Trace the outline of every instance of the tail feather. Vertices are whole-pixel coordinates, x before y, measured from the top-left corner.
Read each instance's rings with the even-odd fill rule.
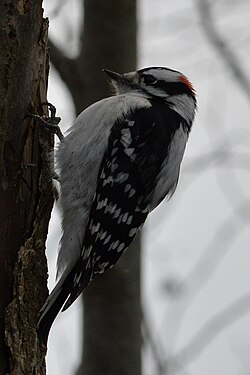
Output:
[[[91,279],[91,270],[83,267],[84,271],[84,273],[83,274],[81,268],[76,267],[75,270],[75,280],[76,280],[70,291],[70,294],[66,302],[63,307],[62,311],[64,311],[68,309],[83,291],[88,285],[90,283]],[[79,281],[77,283],[77,275],[80,275]],[[80,265],[81,267],[81,262]]]
[[[72,269],[71,271],[66,277],[62,277],[56,285],[51,293],[40,311],[39,318],[37,326],[37,333],[40,341],[46,346],[50,329],[55,319],[68,297],[72,288],[74,273]]]

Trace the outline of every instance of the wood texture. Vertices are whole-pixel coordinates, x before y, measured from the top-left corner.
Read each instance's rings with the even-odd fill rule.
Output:
[[[46,99],[48,68],[48,58],[47,41],[48,21],[43,18],[42,0],[5,0],[0,2],[0,297],[0,375],[10,374],[45,374],[44,357],[44,350],[40,348],[36,336],[36,326],[37,314],[47,294],[46,282],[47,274],[46,261],[44,253],[49,218],[53,202],[48,160],[48,153],[52,146],[52,140],[50,135],[40,130],[39,126],[33,119],[24,117],[30,113],[43,113],[40,104]]]

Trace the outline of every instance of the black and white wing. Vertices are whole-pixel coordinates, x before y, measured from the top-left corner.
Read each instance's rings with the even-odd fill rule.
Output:
[[[162,166],[168,157],[173,131],[165,119],[170,117],[170,123],[173,128],[173,119],[171,114],[162,118],[156,117],[157,109],[151,108],[138,110],[127,118],[116,122],[111,131],[107,148],[100,167],[96,191],[93,201],[85,234],[81,255],[73,271],[74,275],[73,285],[69,298],[64,306],[64,310],[69,307],[97,273],[102,273],[113,266],[128,247],[145,221],[150,210],[156,206],[176,185],[179,172],[179,164],[175,180],[171,183],[163,182],[163,187],[158,188],[158,177],[163,178],[160,172]],[[176,130],[180,129],[181,125],[178,114],[175,119]],[[160,196],[157,196],[157,189],[159,189]]]

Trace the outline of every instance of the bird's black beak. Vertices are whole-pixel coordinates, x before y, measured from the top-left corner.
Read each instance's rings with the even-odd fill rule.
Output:
[[[123,75],[107,69],[103,69],[103,73],[104,71],[111,79],[119,84],[119,83],[121,84],[125,84],[127,80]]]
[[[107,69],[103,69],[103,70],[110,78],[110,82],[112,87],[116,89],[116,93],[120,93],[127,92],[129,88],[130,89],[137,89],[139,78],[138,73],[136,72],[132,72],[121,74],[112,71]]]

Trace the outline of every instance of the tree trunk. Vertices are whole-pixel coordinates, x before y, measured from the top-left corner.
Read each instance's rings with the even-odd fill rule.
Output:
[[[140,241],[138,237],[126,254],[122,256],[115,268],[96,278],[83,294],[84,302],[84,322],[83,327],[84,339],[82,363],[77,374],[98,375],[141,375],[141,315],[140,292]],[[99,0],[83,0],[84,10],[84,25],[81,50],[77,59],[73,60],[66,58],[52,43],[51,54],[52,61],[71,92],[76,108],[77,115],[87,106],[104,97],[110,96],[110,92],[106,78],[101,69],[106,68],[120,72],[127,72],[136,69],[136,0],[109,0],[105,1]]]
[[[42,0],[19,1],[15,0],[5,0],[0,3],[0,224],[0,335],[0,375],[10,374],[45,374],[44,351],[40,348],[36,335],[37,314],[46,297],[47,291],[46,283],[47,275],[46,259],[44,254],[48,225],[53,199],[49,169],[49,162],[48,153],[52,146],[52,140],[50,135],[40,129],[33,119],[24,117],[30,113],[42,113],[41,102],[46,101],[48,66],[47,39],[48,21],[43,19]]]
[[[140,283],[140,239],[138,235],[134,242],[112,270],[96,278],[83,295],[84,299],[84,335],[83,356],[82,363],[77,375],[96,375],[100,374],[107,375],[141,375],[141,318]]]
[[[84,292],[84,330],[83,360],[79,374],[97,375],[101,374],[106,375],[140,375],[140,357],[141,343],[140,324],[141,320],[140,301],[140,259],[139,242],[137,241],[119,261],[115,268],[96,278],[90,287]],[[130,71],[136,69],[136,12],[135,1],[113,1],[84,0],[84,25],[82,63],[82,73],[85,85],[84,92],[76,97],[73,92],[73,96],[78,112],[91,103],[106,96],[111,95],[101,68],[106,68],[120,72]]]

